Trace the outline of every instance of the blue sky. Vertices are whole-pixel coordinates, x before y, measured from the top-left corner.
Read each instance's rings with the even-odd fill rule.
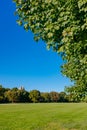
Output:
[[[30,32],[26,32],[23,28],[23,27],[18,26],[16,22],[17,18],[18,17],[14,16],[15,8],[15,4],[11,2],[13,1],[11,0],[3,0],[1,1],[0,2],[0,85],[1,83],[4,87],[8,87],[10,88],[24,86],[26,90],[30,90],[37,89],[41,91],[49,91],[47,92],[54,91],[63,91],[65,86],[71,85],[71,84],[70,80],[62,75],[60,71],[60,66],[61,66],[63,62],[60,56],[56,53],[51,50],[49,51],[47,51],[45,43],[44,44],[41,40],[37,43],[36,43],[33,38],[33,34],[29,31]]]

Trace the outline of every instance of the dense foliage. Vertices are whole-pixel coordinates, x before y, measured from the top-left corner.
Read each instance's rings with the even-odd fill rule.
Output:
[[[68,77],[72,80],[75,81],[75,89],[79,89],[84,90],[85,93],[87,90],[87,0],[14,0],[14,1],[16,4],[17,10],[16,8],[16,13],[19,17],[18,21],[17,21],[19,25],[23,25],[26,30],[28,31],[29,29],[34,33],[34,37],[37,42],[40,38],[41,39],[47,43],[47,47],[49,48],[52,47],[56,52],[60,53],[62,57],[65,61],[63,66],[62,67],[62,73]]]
[[[47,103],[52,102],[79,102],[83,101],[87,102],[87,94],[84,95],[84,93],[78,93],[76,88],[76,91],[74,87],[69,88],[67,87],[64,92],[58,92],[54,91],[48,92],[40,92],[39,90],[35,90],[27,91],[23,88],[25,87],[21,87],[19,88],[15,87],[10,89],[11,88],[6,88],[1,85],[0,86],[0,103],[39,103],[37,102],[41,103],[45,102],[45,103],[49,102]]]
[[[11,89],[9,88],[4,88],[1,84],[0,87],[0,103],[20,103],[31,102],[29,103],[34,102],[34,103],[43,102],[69,102],[68,97],[65,92],[59,92],[61,93],[53,91],[48,93],[49,92],[41,92],[38,90],[33,90],[29,91],[29,92],[24,89],[24,87],[20,87],[20,88],[15,87]]]

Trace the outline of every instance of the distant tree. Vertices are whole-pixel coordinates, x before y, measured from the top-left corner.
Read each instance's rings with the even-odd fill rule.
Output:
[[[40,93],[41,92],[37,90],[33,90],[29,92],[29,97],[31,101],[35,103],[40,102],[41,97]]]
[[[17,87],[14,87],[10,90],[15,91],[19,90],[18,89]]]
[[[5,90],[2,86],[1,84],[0,87],[0,103],[4,102],[4,92]]]
[[[59,93],[54,91],[50,92],[51,103],[52,102],[58,102],[59,98]]]
[[[10,90],[5,93],[6,97],[9,101],[10,102],[14,103],[19,102],[19,96],[18,91],[14,90]]]
[[[23,88],[18,89],[16,86],[15,88],[13,88],[7,91],[5,94],[6,97],[9,101],[10,102],[14,103],[15,101],[15,103],[18,102],[16,103],[21,102],[29,102],[29,93]]]
[[[61,55],[63,60],[65,60],[64,64],[62,67],[62,73],[71,79],[75,81],[76,89],[83,87],[84,87],[84,91],[86,91],[87,85],[87,0],[43,0],[45,1],[39,0],[14,0],[14,1],[16,4],[16,13],[19,17],[18,21],[17,21],[19,25],[23,25],[26,30],[28,31],[29,29],[34,33],[34,37],[37,42],[40,38],[41,39],[47,43],[47,48],[51,48]]]
[[[43,102],[50,102],[51,101],[50,94],[48,92],[44,92],[40,94],[42,95],[41,96],[43,100]]]
[[[59,95],[59,102],[66,102],[66,93],[64,92],[60,92]]]
[[[29,92],[28,92],[23,88],[19,89],[18,92],[19,102],[29,102]]]
[[[9,90],[10,89],[4,88],[1,84],[0,87],[0,103],[3,103],[8,102],[7,98],[5,96],[5,92]]]

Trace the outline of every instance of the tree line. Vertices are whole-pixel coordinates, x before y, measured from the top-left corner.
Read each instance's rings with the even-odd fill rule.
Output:
[[[83,101],[81,98],[81,101],[78,97],[77,99],[78,96],[73,94],[73,93],[69,91],[70,92],[66,91],[68,92],[58,92],[54,91],[48,92],[41,92],[38,90],[36,90],[26,91],[24,87],[20,87],[20,88],[15,87],[10,89],[11,88],[6,88],[1,85],[0,86],[0,103],[40,103],[47,102],[45,103],[54,102],[74,102],[87,101],[87,97],[83,98]]]

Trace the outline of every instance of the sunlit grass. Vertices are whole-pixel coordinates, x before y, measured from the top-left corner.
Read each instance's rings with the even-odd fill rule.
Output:
[[[0,107],[0,130],[87,130],[87,104],[85,103],[49,103],[48,104],[42,103],[39,103],[35,104],[1,104]]]

